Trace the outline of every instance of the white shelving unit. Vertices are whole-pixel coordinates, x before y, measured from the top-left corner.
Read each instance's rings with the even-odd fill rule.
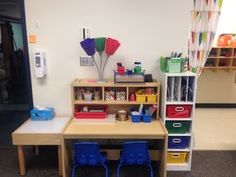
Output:
[[[167,121],[170,123],[181,121],[187,122],[189,126],[189,130],[184,133],[169,133],[169,141],[174,137],[189,137],[188,142],[189,140],[187,147],[183,148],[178,148],[168,147],[168,155],[171,155],[173,153],[179,154],[180,153],[187,153],[186,159],[182,163],[174,162],[167,161],[167,171],[190,171],[191,169],[192,154],[193,144],[193,134],[194,114],[195,110],[196,90],[196,83],[197,79],[195,74],[191,72],[185,72],[183,73],[162,73],[161,80],[162,91],[161,110],[161,119],[166,126]],[[180,107],[183,106],[188,106],[188,105],[192,107],[190,116],[186,117],[180,117],[176,118],[167,116],[167,107],[170,106]]]

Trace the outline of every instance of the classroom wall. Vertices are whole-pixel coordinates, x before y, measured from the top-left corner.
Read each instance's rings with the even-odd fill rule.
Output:
[[[236,103],[236,87],[235,78],[236,76],[235,71],[228,72],[224,71],[219,71],[215,72],[211,71],[204,71],[201,76],[200,76],[198,81],[197,100],[198,103]],[[234,18],[236,15],[235,6],[236,8],[236,1],[234,0],[224,0],[218,25],[215,39],[214,44],[215,46],[219,35],[223,33],[236,33],[236,18]]]
[[[67,1],[63,0],[25,0],[25,4],[27,28],[28,34],[37,34],[37,44],[29,44],[30,59],[32,82],[34,105],[53,106],[56,110],[57,115],[71,115],[71,94],[70,85],[73,79],[78,78],[92,78],[96,77],[96,72],[95,67],[79,67],[79,57],[84,54],[79,43],[82,38],[82,27],[89,27],[91,30],[91,37],[109,36],[118,39],[122,45],[114,56],[110,58],[105,73],[105,77],[112,77],[112,71],[115,67],[115,62],[121,62],[127,66],[132,66],[134,61],[141,61],[146,73],[153,73],[154,78],[158,78],[158,70],[159,72],[158,60],[161,55],[168,55],[173,50],[186,52],[188,34],[192,1],[186,0],[180,0],[176,1],[170,0],[127,0],[101,0],[97,1],[91,0],[71,0]],[[33,71],[32,52],[38,49],[46,50],[47,54],[48,74],[46,79],[42,80],[35,78]]]

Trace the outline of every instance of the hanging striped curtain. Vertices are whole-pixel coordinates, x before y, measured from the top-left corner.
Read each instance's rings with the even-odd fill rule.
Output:
[[[192,12],[191,28],[189,44],[189,61],[190,67],[192,71],[197,73],[199,77],[205,64],[210,51],[212,47],[218,22],[219,17],[220,15],[220,11],[223,1],[224,0],[194,0],[194,4]]]

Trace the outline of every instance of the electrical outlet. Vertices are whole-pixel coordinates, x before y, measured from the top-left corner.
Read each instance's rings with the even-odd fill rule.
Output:
[[[94,62],[91,56],[80,56],[80,66],[94,66]]]

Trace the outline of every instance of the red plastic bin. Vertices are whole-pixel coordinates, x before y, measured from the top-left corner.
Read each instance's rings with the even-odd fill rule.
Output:
[[[192,105],[168,105],[166,110],[166,114],[168,118],[187,118],[191,117]]]
[[[83,109],[84,106],[81,106],[77,107],[75,111],[74,116],[77,119],[105,119],[107,115],[107,106],[87,106],[88,108],[88,112],[84,112]],[[95,111],[89,112],[92,110],[102,110],[102,112],[93,112]]]

